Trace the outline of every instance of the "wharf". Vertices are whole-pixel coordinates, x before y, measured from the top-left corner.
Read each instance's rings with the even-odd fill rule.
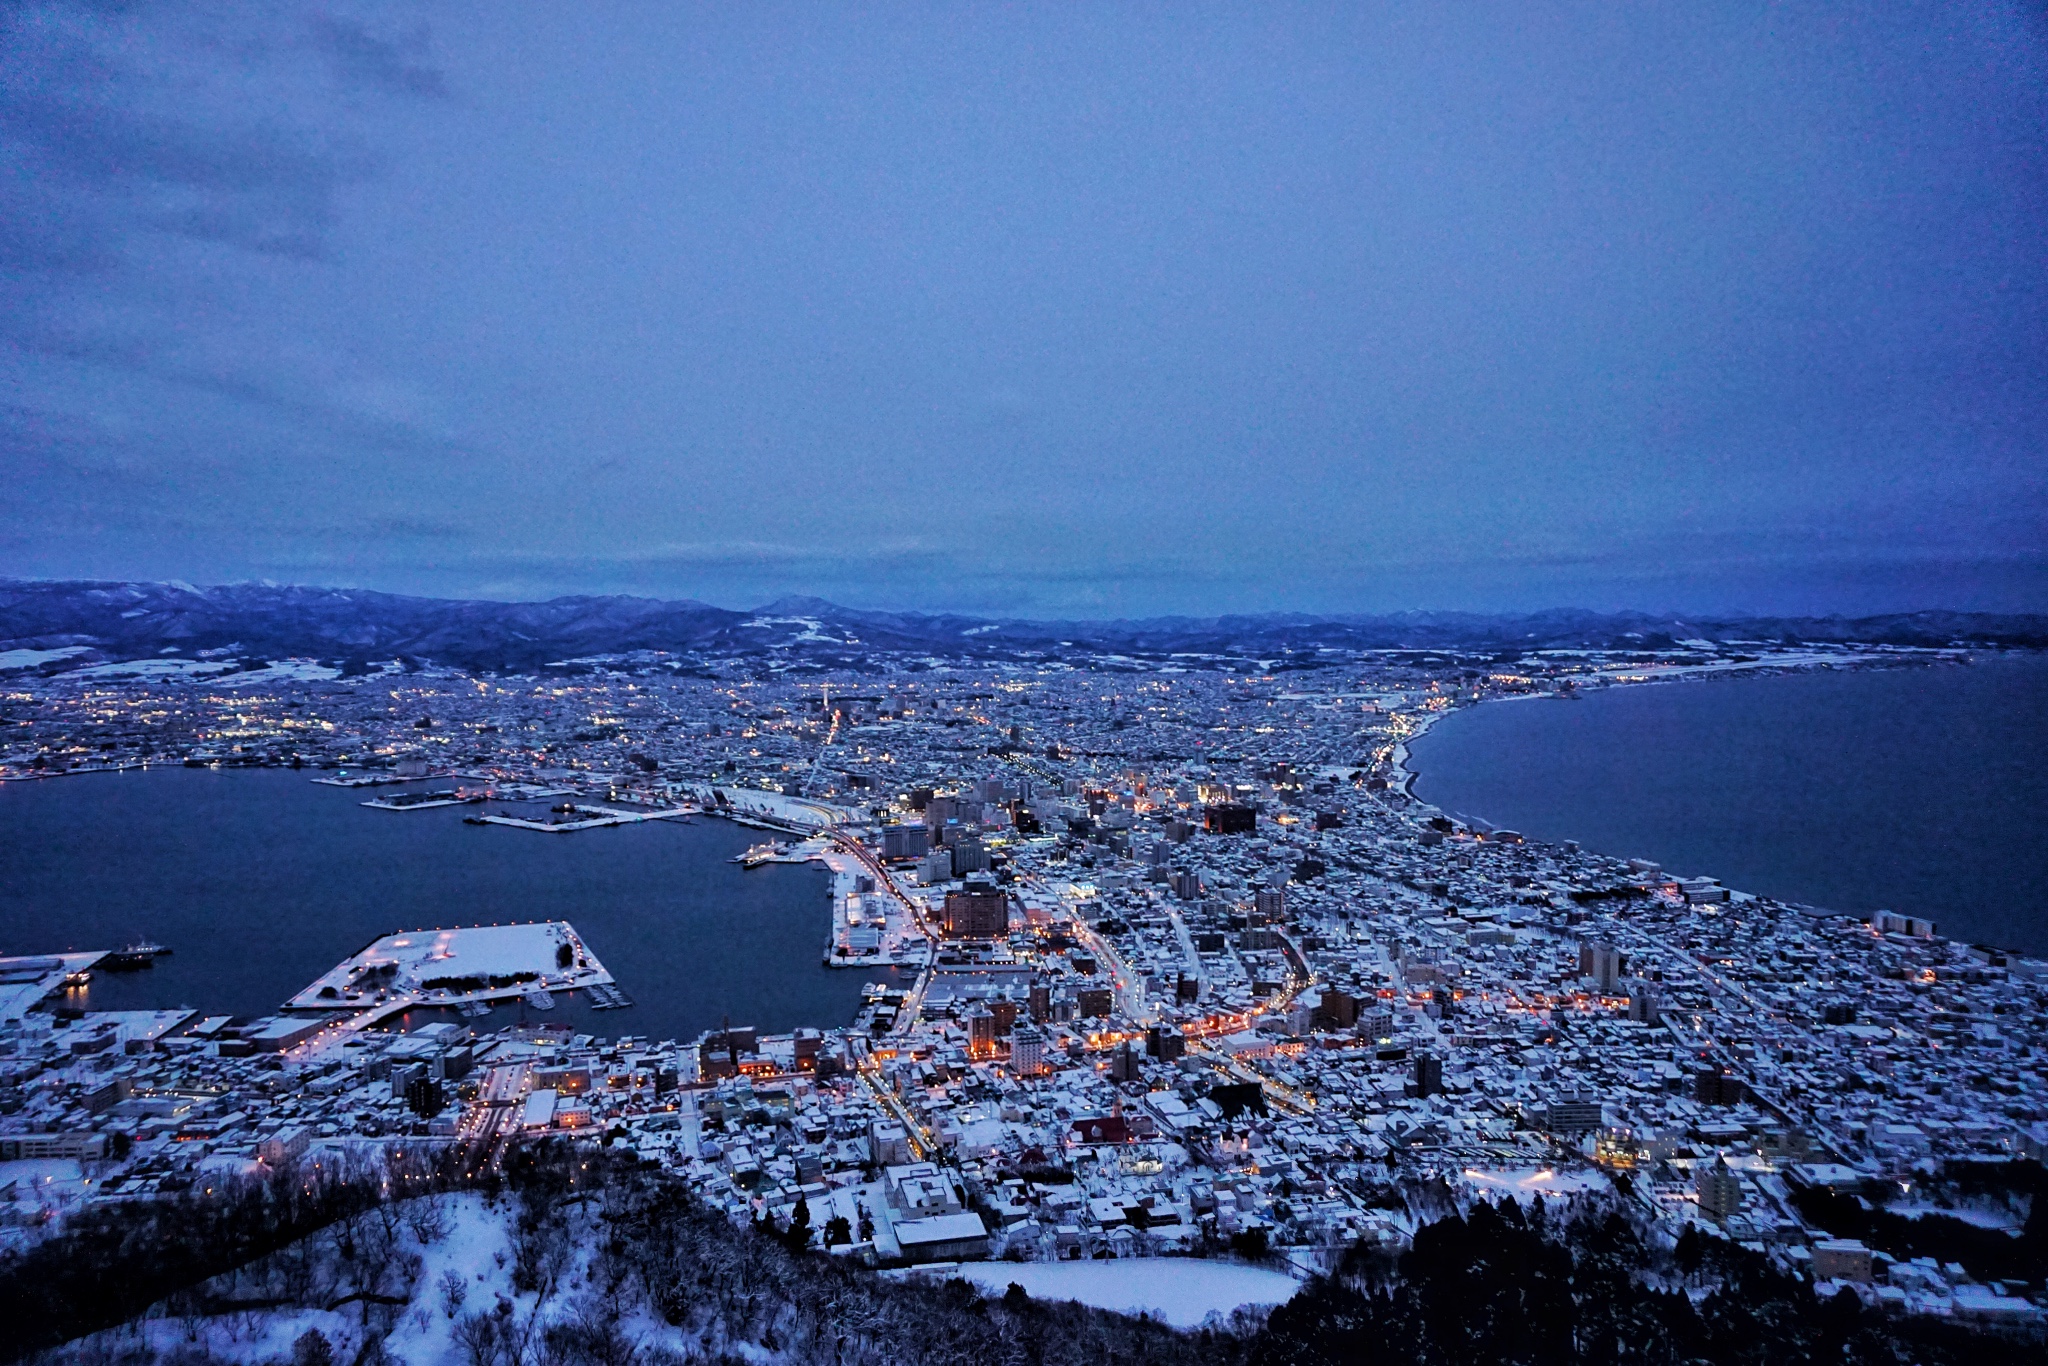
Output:
[[[486,799],[483,794],[464,793],[460,789],[427,794],[405,795],[389,798],[375,798],[361,802],[362,806],[375,809],[395,811],[423,810],[457,805],[476,804]]]
[[[550,822],[493,814],[472,818],[476,824],[498,825],[550,833],[564,833],[597,828],[634,824],[650,821],[676,819],[699,813],[695,806],[683,806],[647,812],[622,811],[615,808],[579,804],[571,806],[571,812],[582,815],[585,819]]]
[[[615,980],[566,921],[420,930],[383,936],[329,971],[287,1002],[286,1010],[348,1013],[347,1029],[364,1029],[391,1015],[417,1008],[453,1008],[513,1001],[557,991],[615,987]]]
[[[73,974],[87,971],[106,956],[107,950],[0,958],[0,1023],[17,1022],[45,998],[61,994],[66,988],[66,979]]]

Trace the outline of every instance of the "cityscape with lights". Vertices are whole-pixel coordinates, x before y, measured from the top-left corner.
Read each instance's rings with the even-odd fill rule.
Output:
[[[1674,1234],[1695,1228],[1897,1311],[2026,1324],[2041,1313],[2027,1286],[1890,1256],[1818,1226],[1813,1203],[1879,1178],[1910,1188],[1931,1162],[2041,1157],[2048,962],[1950,939],[1914,916],[1849,917],[1725,887],[1704,869],[1670,870],[1459,819],[1412,796],[1408,744],[1449,712],[1485,700],[1808,667],[1954,667],[1961,652],[1867,647],[1719,647],[1700,641],[1653,649],[1541,651],[1513,659],[1402,651],[1277,672],[1243,660],[891,666],[840,676],[681,677],[657,661],[583,660],[551,677],[490,676],[396,662],[351,674],[306,660],[200,669],[176,659],[9,674],[0,774],[11,783],[102,782],[142,765],[289,767],[392,813],[462,804],[505,839],[578,839],[616,822],[723,819],[759,831],[746,862],[815,862],[831,877],[814,944],[760,946],[872,977],[857,1015],[770,1035],[741,1019],[687,1040],[631,1033],[633,998],[693,989],[601,963],[569,924],[394,929],[264,1017],[65,1010],[67,994],[131,950],[0,960],[0,1156],[41,1173],[11,1186],[3,1237],[28,1242],[93,1202],[144,1201],[313,1157],[425,1143],[492,1155],[563,1137],[658,1164],[740,1225],[787,1226],[799,1207],[831,1254],[879,1266],[1266,1255],[1309,1275],[1363,1244],[1405,1246],[1419,1217],[1386,1195],[1392,1181],[1439,1181],[1461,1198],[1619,1196]],[[557,994],[620,1009],[609,1038],[547,1021]],[[505,1001],[527,1006],[512,1027],[489,1019]],[[546,798],[548,815],[492,814]]]

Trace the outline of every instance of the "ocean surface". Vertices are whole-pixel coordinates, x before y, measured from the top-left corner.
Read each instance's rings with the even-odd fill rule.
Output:
[[[828,876],[816,865],[769,865],[749,872],[729,860],[765,833],[708,817],[557,834],[463,824],[474,805],[395,813],[365,808],[362,799],[441,783],[351,790],[316,785],[311,771],[169,769],[0,784],[0,955],[114,948],[147,936],[175,951],[144,972],[96,973],[80,1004],[91,1010],[178,1007],[245,1016],[268,1013],[331,967],[382,934],[409,929],[549,919],[568,919],[636,1004],[632,1009],[598,1012],[573,995],[547,1013],[505,1004],[473,1023],[485,1030],[529,1018],[603,1036],[687,1040],[726,1017],[771,1031],[850,1024],[864,983],[884,971],[830,970],[819,962],[829,934]]]
[[[1591,851],[1656,860],[1674,874],[1715,876],[1731,887],[1845,912],[1891,909],[1930,917],[1951,937],[2048,955],[2048,657],[1985,656],[1968,665],[1837,671],[1609,688],[1573,701],[1541,699],[1490,702],[1446,716],[1412,747],[1416,795],[1438,807],[1545,840],[1575,839]]]

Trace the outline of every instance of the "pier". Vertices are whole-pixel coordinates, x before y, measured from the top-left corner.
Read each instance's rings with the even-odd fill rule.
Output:
[[[602,989],[616,993],[614,979],[566,921],[421,930],[383,936],[323,975],[287,1003],[287,1010],[350,1013],[352,1028],[363,1028],[389,1016],[419,1007],[462,1009],[523,1000],[541,1010],[554,1006],[552,992]]]

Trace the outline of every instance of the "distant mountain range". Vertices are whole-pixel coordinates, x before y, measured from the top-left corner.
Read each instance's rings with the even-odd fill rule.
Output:
[[[1284,614],[1087,621],[1039,621],[848,609],[817,598],[787,597],[752,611],[629,596],[570,596],[539,602],[444,600],[341,589],[249,583],[200,588],[181,583],[0,580],[0,652],[13,652],[12,667],[54,669],[159,657],[309,658],[356,667],[394,659],[498,672],[664,663],[683,669],[857,669],[878,664],[1061,659],[1109,664],[1240,659],[1296,668],[1372,650],[1489,654],[1567,648],[1645,649],[1688,643],[1821,642],[1932,646],[2048,646],[2048,616],[1927,611],[1856,618],[1689,617],[1562,610],[1523,615],[1417,612],[1373,616]]]

